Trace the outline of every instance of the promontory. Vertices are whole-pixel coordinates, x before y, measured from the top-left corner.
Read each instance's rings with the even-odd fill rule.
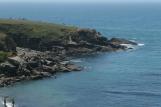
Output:
[[[86,55],[89,55],[100,52],[110,52],[120,50],[125,50],[129,48],[126,44],[133,45],[137,45],[137,43],[128,40],[117,38],[113,38],[109,39],[101,35],[101,33],[96,31],[95,29],[81,28],[70,26],[58,24],[48,23],[37,21],[20,20],[12,19],[0,19],[0,87],[11,85],[17,82],[29,80],[34,80],[41,79],[45,77],[49,77],[54,75],[59,72],[81,71],[84,68],[70,62],[70,59],[75,58]]]

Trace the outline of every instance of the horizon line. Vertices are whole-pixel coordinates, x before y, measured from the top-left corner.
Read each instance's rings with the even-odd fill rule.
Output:
[[[20,0],[16,1],[10,1],[4,0],[6,1],[0,1],[0,3],[93,3],[91,4],[96,3],[118,3],[116,4],[125,3],[161,3],[161,1],[156,0],[158,1],[145,1],[147,2],[143,1],[139,1],[141,0],[137,1],[139,0],[135,1],[125,1],[127,0],[121,1],[28,1],[30,0],[26,1],[18,1]]]

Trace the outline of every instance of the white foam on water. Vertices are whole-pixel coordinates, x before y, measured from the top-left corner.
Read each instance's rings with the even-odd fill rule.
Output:
[[[137,45],[127,44],[121,44],[121,45],[126,47],[128,49],[136,49],[138,45],[140,47],[146,45],[142,43],[137,43]],[[136,43],[136,41],[135,40],[131,40],[131,41]]]
[[[134,49],[134,45],[128,44],[121,44],[121,46],[124,46],[128,49]]]
[[[135,42],[136,44],[136,40],[130,40],[131,42]]]
[[[146,44],[141,43],[138,43],[138,46],[144,46]]]
[[[133,40],[137,38],[135,38],[131,40],[129,41],[134,42],[138,44],[136,45],[139,46],[144,46],[146,44],[141,43],[137,43],[138,42],[135,40]]]

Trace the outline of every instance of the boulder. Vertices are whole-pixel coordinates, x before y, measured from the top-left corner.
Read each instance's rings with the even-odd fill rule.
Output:
[[[43,78],[43,76],[41,75],[33,75],[28,78],[31,80],[38,80]]]
[[[83,69],[81,67],[73,64],[67,63],[69,64],[65,64],[59,65],[59,71],[62,72],[68,72],[77,71],[81,71]]]
[[[95,51],[98,52],[110,52],[115,50],[111,47],[109,46],[108,46],[99,46],[95,48]]]
[[[42,68],[43,72],[47,72],[52,74],[56,73],[56,71],[54,67],[50,67],[50,66],[43,65]]]
[[[25,63],[25,61],[21,58],[19,56],[15,56],[13,57],[8,57],[8,62],[12,64],[12,65],[19,66],[21,64]]]
[[[113,39],[109,40],[109,42],[116,45],[125,44],[137,45],[137,43],[135,43],[135,42],[124,39],[118,38],[111,38]]]
[[[93,44],[98,45],[106,45],[108,40],[106,37],[101,36],[101,34],[94,29],[78,29],[77,31],[78,35],[77,40],[79,37],[79,41],[84,40],[82,41],[86,41]]]
[[[67,64],[66,68],[70,71],[81,71],[82,69],[82,67],[72,64]]]
[[[3,62],[5,63],[1,63],[0,66],[0,72],[1,74],[5,74],[7,76],[16,76],[17,74],[17,67],[13,65],[8,62]]]
[[[39,62],[35,61],[31,61],[26,63],[28,69],[30,69],[34,68],[39,67]]]
[[[58,72],[71,72],[71,70],[64,66],[60,66],[58,70],[60,71]]]
[[[48,77],[52,76],[52,74],[48,72],[41,72],[41,75],[44,77]]]

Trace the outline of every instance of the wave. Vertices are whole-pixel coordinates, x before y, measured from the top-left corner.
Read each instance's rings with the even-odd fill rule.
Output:
[[[156,77],[161,77],[161,73],[149,73],[145,75],[148,76],[156,76],[154,77],[158,76]]]
[[[138,43],[138,46],[144,46],[146,44],[141,43]]]
[[[114,94],[127,95],[133,95],[138,96],[151,97],[161,97],[161,93],[156,93],[141,91],[103,91],[106,93]]]
[[[137,38],[133,38],[133,39],[129,41],[133,42],[138,44],[136,45],[139,46],[144,46],[146,44],[140,43],[136,43],[138,42],[135,40],[133,40]]]
[[[121,46],[124,46],[128,49],[134,49],[136,47],[134,45],[130,44],[121,44]]]
[[[146,45],[142,43],[138,43],[134,40],[129,40],[132,42],[137,43],[137,45],[129,44],[121,44],[121,45],[126,47],[128,49],[135,49],[139,46],[140,47]]]

